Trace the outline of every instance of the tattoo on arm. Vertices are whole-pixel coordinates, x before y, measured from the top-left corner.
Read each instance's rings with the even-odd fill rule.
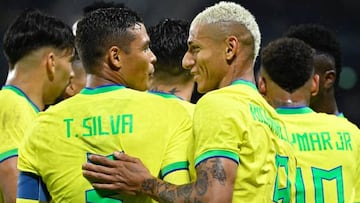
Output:
[[[225,170],[219,157],[214,159],[208,160],[203,161],[197,168],[197,182],[179,186],[178,186],[156,179],[147,179],[142,185],[142,189],[144,193],[150,195],[161,202],[173,202],[178,199],[182,199],[187,203],[199,203],[203,202],[202,199],[208,191],[208,187],[210,184],[209,176],[218,181],[221,185],[225,185],[226,177]]]
[[[212,164],[211,169],[211,174],[214,179],[218,180],[221,185],[225,185],[226,180],[226,176],[225,171],[220,159],[219,158],[215,158],[217,159],[211,160]]]

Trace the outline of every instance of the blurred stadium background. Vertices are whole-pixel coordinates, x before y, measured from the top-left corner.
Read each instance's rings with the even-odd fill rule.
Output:
[[[256,17],[262,33],[262,45],[266,45],[269,41],[281,36],[282,34],[290,25],[302,23],[320,23],[332,29],[340,40],[342,46],[343,56],[343,71],[341,75],[340,84],[341,89],[337,95],[339,108],[349,120],[360,126],[360,83],[359,79],[360,73],[360,65],[359,61],[360,55],[360,1],[356,0],[287,0],[235,0],[239,3],[250,10]],[[31,7],[40,9],[52,15],[57,16],[70,25],[82,16],[84,7],[96,1],[97,0],[0,0],[0,35],[1,39],[0,46],[2,50],[2,41],[3,35],[7,27],[12,20],[22,9]],[[207,7],[219,1],[213,0],[114,0],[110,2],[122,3],[138,12],[143,18],[147,26],[155,24],[162,18],[181,18],[189,21],[200,11]],[[0,54],[0,84],[3,84],[6,78],[8,67],[2,52]],[[258,62],[255,67],[258,68]]]

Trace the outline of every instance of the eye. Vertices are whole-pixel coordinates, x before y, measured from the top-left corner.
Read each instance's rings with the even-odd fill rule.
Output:
[[[194,53],[195,53],[199,52],[200,48],[199,46],[195,45],[191,45],[189,48],[189,52]]]
[[[145,46],[143,51],[146,52],[150,51],[150,49],[149,45],[147,45]]]

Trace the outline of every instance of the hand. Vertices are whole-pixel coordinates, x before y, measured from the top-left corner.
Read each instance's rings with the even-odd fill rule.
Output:
[[[115,160],[111,160],[103,156],[97,155],[90,155],[89,158],[92,163],[86,163],[82,166],[83,172],[83,176],[87,178],[92,184],[94,188],[99,189],[104,189],[126,194],[135,195],[140,192],[142,188],[142,184],[148,179],[153,178],[148,170],[139,159],[131,157],[123,153],[119,152],[114,152]]]

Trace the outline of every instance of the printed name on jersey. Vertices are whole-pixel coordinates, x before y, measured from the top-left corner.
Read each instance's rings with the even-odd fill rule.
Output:
[[[99,136],[114,135],[125,134],[129,134],[133,133],[133,114],[124,114],[120,115],[100,116],[93,116],[87,117],[80,119],[75,120],[74,118],[66,118],[63,120],[66,134],[66,137],[70,138],[82,136],[83,137]]]
[[[292,133],[290,142],[291,144],[299,149],[299,151],[312,151],[333,150],[348,151],[352,151],[352,146],[350,133],[348,132],[337,132],[336,135],[331,135],[330,132],[300,132],[298,133]]]

